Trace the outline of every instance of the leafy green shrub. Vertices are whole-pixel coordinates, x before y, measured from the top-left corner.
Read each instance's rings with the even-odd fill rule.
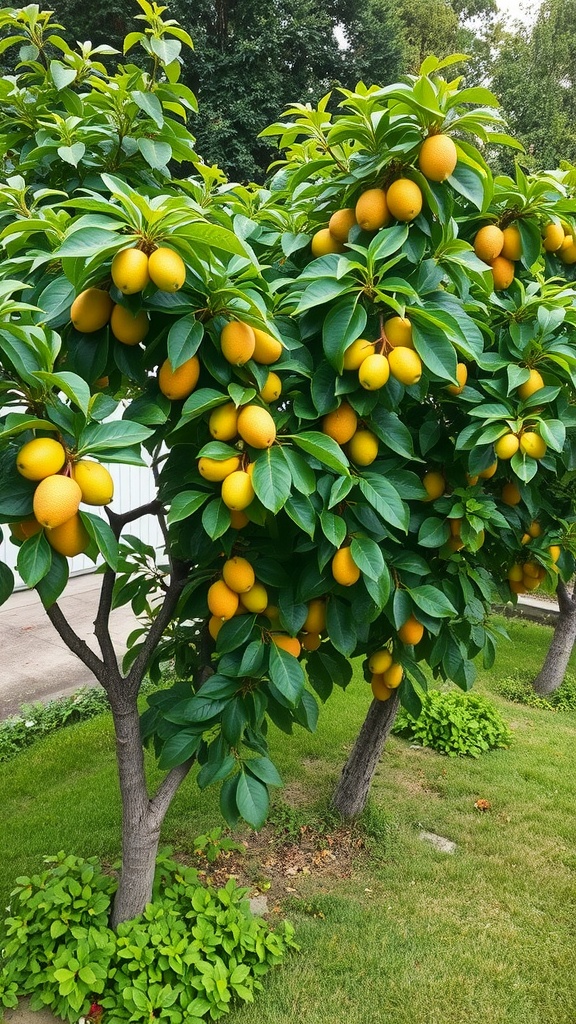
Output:
[[[423,697],[421,715],[416,719],[401,707],[393,728],[394,733],[401,735],[449,756],[466,755],[476,757],[493,748],[509,746],[512,737],[499,712],[487,698],[477,694],[453,692],[442,692],[432,690]]]
[[[280,962],[288,948],[295,947],[292,927],[286,922],[274,932],[263,919],[251,915],[245,889],[239,888],[232,878],[219,890],[200,885],[197,870],[179,865],[166,855],[159,856],[154,886],[154,900],[137,919],[120,924],[116,932],[107,927],[116,881],[103,873],[96,858],[86,860],[61,853],[56,858],[45,858],[48,867],[36,876],[18,878],[1,941],[0,980],[0,1006],[15,1007],[20,996],[30,996],[32,1009],[47,1008],[69,1022],[88,1012],[95,999],[104,1010],[107,1024],[156,1019],[176,1024],[200,1024],[207,1016],[214,1021],[228,1011],[234,1000],[252,1001],[268,968]]]
[[[574,676],[567,675],[562,684],[557,690],[545,697],[537,695],[532,688],[532,675],[517,675],[493,680],[492,687],[499,695],[512,702],[549,711],[563,711],[572,712],[576,711],[576,680]]]

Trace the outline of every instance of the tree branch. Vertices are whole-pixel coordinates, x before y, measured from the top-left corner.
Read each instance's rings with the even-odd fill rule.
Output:
[[[105,510],[111,527],[117,539],[119,538],[123,528],[130,523],[147,515],[151,515],[160,516],[163,512],[163,508],[162,503],[157,499],[154,500],[135,509],[130,510],[124,513],[117,513],[107,507]]]
[[[99,644],[103,661],[110,673],[114,675],[117,683],[121,682],[122,677],[118,669],[117,657],[110,633],[109,624],[116,573],[111,569],[106,569],[103,579],[97,613],[94,623],[94,632]]]
[[[175,563],[170,583],[166,591],[165,597],[138,655],[125,679],[126,687],[137,692],[139,687],[149,659],[160,639],[164,631],[170,622],[186,580],[184,573],[185,566],[181,563]]]
[[[107,676],[107,666],[76,633],[69,624],[60,607],[55,603],[46,609],[46,614],[63,641],[72,653],[76,655],[86,666],[101,684],[106,688]]]
[[[561,613],[566,614],[574,611],[575,605],[563,580],[559,576],[558,580],[556,594]]]
[[[159,828],[177,790],[188,774],[196,760],[193,756],[180,765],[173,768],[163,780],[159,787],[155,796],[150,801],[149,807],[152,820]]]

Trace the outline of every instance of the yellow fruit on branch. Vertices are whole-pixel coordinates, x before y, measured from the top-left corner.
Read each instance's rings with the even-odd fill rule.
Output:
[[[160,291],[175,292],[184,285],[186,277],[186,266],[178,253],[166,247],[159,247],[150,254],[148,261],[148,272],[152,281]]]
[[[389,366],[391,375],[398,381],[406,386],[413,386],[421,379],[422,373],[422,362],[417,352],[411,349],[403,347],[396,347],[391,350],[388,355]]]
[[[251,479],[249,474],[242,470],[236,470],[226,475],[222,482],[221,496],[224,503],[230,510],[241,511],[248,507],[254,499],[255,494]]]
[[[334,556],[331,564],[332,574],[336,582],[344,586],[350,586],[356,583],[360,577],[360,570],[356,564],[351,553],[350,546],[344,546],[337,551]]]
[[[418,185],[410,179],[404,178],[399,178],[392,183],[386,192],[386,199],[390,213],[398,220],[404,222],[410,222],[416,218],[421,211],[423,203],[422,193]]]
[[[202,477],[211,482],[222,482],[227,476],[240,469],[241,460],[241,456],[233,456],[227,459],[219,460],[206,457],[201,457],[198,462],[198,469]]]
[[[534,431],[524,431],[520,437],[520,447],[522,452],[529,457],[535,459],[539,459],[543,458],[547,450],[547,443]]]
[[[429,471],[424,474],[422,481],[423,486],[427,493],[428,497],[423,501],[432,501],[437,499],[443,495],[446,487],[446,481],[442,473],[435,471]]]
[[[47,531],[46,535],[50,544],[57,552],[68,557],[74,557],[86,551],[90,542],[90,537],[78,513],[59,526]]]
[[[220,343],[222,354],[228,363],[233,365],[240,366],[248,362],[254,354],[256,343],[255,333],[251,326],[240,321],[231,321],[224,326],[220,336]]]
[[[514,279],[515,271],[515,267],[513,262],[503,256],[498,256],[491,262],[491,266],[494,288],[495,291],[505,290],[511,285]]]
[[[394,347],[399,346],[409,348],[414,348],[412,332],[412,326],[410,321],[407,317],[394,316],[385,321],[384,326],[384,331],[389,344]]]
[[[200,371],[200,363],[198,357],[194,355],[175,370],[172,369],[169,359],[165,360],[158,371],[158,383],[160,391],[172,401],[185,399],[193,392],[198,382]]]
[[[415,645],[420,642],[424,634],[424,627],[412,614],[398,630],[398,636],[402,643],[409,645]]]
[[[243,528],[249,523],[249,519],[243,511],[234,510],[230,510],[230,522],[232,528],[238,530]]]
[[[322,431],[334,440],[341,445],[347,443],[354,435],[357,429],[357,414],[345,399],[337,409],[325,415],[322,420]]]
[[[456,145],[448,135],[438,133],[427,137],[421,145],[418,156],[418,162],[420,170],[429,181],[444,182],[453,172],[457,164],[458,156]]]
[[[461,529],[463,520],[462,518],[449,518],[448,522],[451,534],[454,537],[460,537],[461,533]]]
[[[516,261],[520,259],[522,254],[522,241],[520,231],[516,225],[510,223],[503,231],[503,245],[500,255],[511,261]]]
[[[109,321],[113,306],[113,302],[108,292],[98,288],[91,287],[81,292],[73,301],[70,312],[70,318],[75,329],[81,333],[93,333],[104,327]]]
[[[369,671],[374,674],[380,674],[387,670],[392,665],[393,661],[392,654],[386,647],[375,652],[369,657],[368,664]]]
[[[561,225],[553,222],[552,222],[545,226],[543,237],[543,247],[548,252],[557,252],[561,247],[564,241],[564,231]]]
[[[482,479],[489,479],[494,476],[497,470],[498,466],[498,459],[486,468],[482,470],[478,473],[478,477]]]
[[[374,188],[363,192],[356,203],[355,212],[356,221],[361,228],[366,231],[376,231],[390,223],[391,219],[384,189]]]
[[[402,666],[398,663],[393,662],[391,666],[386,670],[382,674],[383,681],[386,686],[391,689],[395,689],[400,686],[404,675]]]
[[[509,569],[507,573],[507,577],[509,581],[521,582],[523,575],[523,566],[518,563],[514,563]]]
[[[38,438],[32,440],[23,445],[19,450],[16,457],[16,466],[19,473],[28,480],[39,481],[58,472],[63,467],[66,460],[66,451],[61,443],[52,438]]]
[[[279,376],[274,371],[269,371],[265,384],[259,393],[259,396],[264,402],[269,403],[277,401],[282,393],[282,382]]]
[[[532,521],[528,527],[528,533],[531,538],[535,538],[539,537],[542,533],[542,529],[541,524],[537,521]]]
[[[391,698],[393,693],[393,689],[389,688],[384,682],[382,674],[373,674],[371,680],[371,688],[373,696],[375,699],[383,702]]]
[[[347,448],[347,453],[352,462],[359,466],[367,466],[372,464],[378,456],[379,445],[378,438],[370,431],[366,429],[362,429],[356,431],[348,443]]]
[[[467,366],[464,363],[458,362],[456,370],[456,378],[458,382],[458,385],[452,384],[448,385],[446,389],[450,394],[455,395],[461,394],[467,382],[468,374]]]
[[[112,310],[110,321],[112,332],[118,341],[129,346],[135,346],[141,343],[149,332],[150,324],[147,312],[141,309],[135,316],[126,308],[116,303]]]
[[[283,350],[283,346],[276,338],[264,331],[257,328],[253,328],[255,340],[255,346],[252,358],[261,365],[269,365],[276,362],[282,354]]]
[[[15,523],[8,524],[12,536],[21,541],[23,541],[40,532],[44,528],[34,518]]]
[[[276,438],[276,427],[273,419],[269,412],[260,406],[248,404],[242,407],[238,417],[238,431],[242,439],[249,445],[255,448],[262,449],[270,448]]]
[[[504,235],[501,229],[497,225],[489,224],[479,229],[475,236],[473,245],[476,256],[485,263],[489,264],[501,254],[504,243]]]
[[[239,603],[239,595],[229,588],[223,580],[218,580],[212,584],[208,590],[207,599],[208,607],[212,615],[224,621],[231,619],[235,614],[238,609]]]
[[[210,434],[216,439],[223,442],[236,438],[238,432],[237,428],[238,412],[234,402],[228,402],[213,410],[210,415],[208,423]]]
[[[150,281],[148,269],[148,256],[141,250],[137,248],[127,248],[116,254],[112,262],[111,275],[115,285],[125,295],[135,294],[143,290]]]
[[[230,589],[239,594],[243,594],[247,592],[254,586],[255,580],[255,575],[253,567],[248,560],[239,556],[234,556],[225,562],[222,570],[222,574],[224,581]]]
[[[328,228],[332,237],[341,243],[345,243],[348,239],[349,232],[357,223],[355,212],[354,208],[346,208],[336,211],[330,218]]]
[[[518,436],[511,432],[504,435],[495,442],[494,447],[495,453],[499,459],[505,460],[509,460],[515,455],[519,448],[520,442]]]
[[[301,652],[301,644],[298,638],[290,636],[285,633],[272,633],[271,638],[272,642],[279,648],[292,655],[293,657],[298,658]]]
[[[529,371],[529,376],[527,380],[518,387],[518,394],[522,401],[525,401],[529,398],[536,392],[545,386],[544,380],[538,370],[532,368]]]
[[[213,615],[212,615],[208,622],[208,629],[209,633],[213,640],[217,640],[218,635],[225,621]]]
[[[346,370],[358,370],[363,362],[369,355],[373,355],[375,351],[375,343],[372,343],[363,338],[358,338],[346,349],[343,359],[343,368]]]
[[[73,479],[79,484],[82,494],[82,501],[87,504],[97,506],[103,506],[108,504],[112,501],[114,492],[114,481],[109,471],[98,462],[84,459],[74,463],[71,471]]]
[[[517,484],[514,482],[508,482],[502,487],[501,498],[504,503],[510,506],[518,505],[522,500],[522,496]]]
[[[81,489],[77,482],[70,477],[57,474],[47,477],[40,481],[34,493],[33,500],[33,509],[35,518],[41,526],[49,530],[61,525],[77,513],[82,497]]]
[[[337,240],[331,233],[329,228],[322,228],[313,235],[311,243],[311,250],[313,257],[318,258],[333,253],[340,253],[344,251],[344,247],[342,243]]]
[[[568,265],[573,265],[576,261],[576,244],[573,240],[570,244],[562,247],[559,253],[560,258],[562,262]]]
[[[303,649],[310,652],[318,650],[322,642],[322,639],[320,633],[309,632],[309,633],[302,632],[297,635]]]
[[[326,627],[326,604],[325,600],[321,598],[313,599],[308,602],[308,609],[306,618],[302,626],[302,630],[307,633],[321,633]]]
[[[384,354],[375,353],[366,357],[361,364],[358,373],[359,382],[363,388],[369,391],[373,391],[378,390],[386,384],[390,375],[390,366],[389,361]]]
[[[558,545],[551,545],[547,548],[552,561],[555,565],[559,561],[562,551],[561,547]]]
[[[262,614],[268,607],[269,602],[268,593],[264,585],[256,581],[249,591],[241,595],[241,603],[245,610],[253,614]]]

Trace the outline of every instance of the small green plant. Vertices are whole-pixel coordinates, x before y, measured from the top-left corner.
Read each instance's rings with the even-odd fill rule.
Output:
[[[499,712],[487,698],[477,694],[450,692],[431,691],[423,697],[421,714],[417,719],[401,708],[393,728],[393,732],[452,757],[462,755],[477,757],[493,748],[510,746],[512,736]]]
[[[228,837],[223,836],[222,828],[216,828],[208,833],[198,836],[195,841],[194,848],[194,853],[203,858],[210,863],[214,863],[221,854],[234,851],[245,853],[245,844],[239,843]]]
[[[544,710],[572,712],[576,711],[576,678],[567,674],[562,684],[557,690],[545,697],[537,695],[532,688],[531,676],[517,674],[515,675],[495,680],[492,685],[494,690],[501,696],[512,702]]]

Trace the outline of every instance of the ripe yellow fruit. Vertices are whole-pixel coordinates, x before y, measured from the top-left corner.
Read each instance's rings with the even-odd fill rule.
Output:
[[[228,476],[240,468],[241,460],[240,456],[236,456],[222,460],[218,460],[206,457],[201,457],[198,462],[198,469],[201,476],[205,479],[211,482],[222,482]]]
[[[404,178],[399,178],[390,185],[386,194],[386,198],[389,210],[393,217],[402,222],[409,222],[415,219],[421,211],[423,203],[422,193],[418,185],[410,179]]]
[[[114,481],[109,471],[98,462],[83,459],[74,463],[72,467],[72,477],[79,484],[82,494],[82,501],[87,504],[97,506],[103,506],[108,504],[112,501],[114,492]]]
[[[524,545],[530,542],[532,538],[531,538],[529,533],[524,533],[522,536],[521,540],[521,544]]]
[[[303,649],[307,651],[315,651],[320,647],[322,640],[320,633],[311,632],[307,633],[302,632],[297,635]]]
[[[543,247],[548,252],[557,252],[561,247],[564,241],[564,231],[561,225],[551,222],[546,227],[544,230],[543,239]]]
[[[34,493],[33,502],[33,509],[35,518],[41,526],[49,530],[61,525],[77,513],[82,496],[81,489],[77,482],[70,477],[59,475],[52,475],[40,481]]]
[[[535,369],[530,369],[528,381],[526,381],[518,387],[518,394],[522,401],[525,401],[533,395],[537,391],[543,388],[545,385],[544,381],[540,373]]]
[[[112,262],[111,275],[115,285],[125,295],[135,294],[143,290],[150,281],[148,269],[148,256],[141,250],[137,248],[128,248],[117,253]]]
[[[478,473],[478,477],[482,479],[489,479],[493,477],[497,470],[498,466],[498,460],[497,460],[486,468]]]
[[[268,594],[266,589],[263,584],[259,582],[255,582],[251,589],[241,597],[241,602],[244,608],[249,612],[257,614],[261,614],[268,608]]]
[[[541,524],[537,521],[532,521],[528,527],[528,533],[531,538],[535,538],[539,537],[542,533],[542,528]]]
[[[331,236],[341,243],[345,243],[348,239],[349,231],[355,226],[357,222],[354,209],[350,208],[347,208],[336,211],[330,218],[328,226]]]
[[[238,412],[234,402],[228,402],[213,410],[210,415],[208,424],[210,433],[215,439],[223,442],[231,440],[236,437],[238,432],[237,427]]]
[[[363,192],[356,203],[355,212],[356,221],[364,231],[376,231],[390,223],[391,218],[385,191],[379,188],[373,188]]]
[[[523,574],[523,567],[520,563],[515,563],[508,569],[507,577],[509,581],[521,582]]]
[[[427,137],[423,142],[419,150],[418,159],[419,168],[427,179],[437,182],[443,182],[452,174],[456,166],[458,158],[457,149],[452,139],[444,134],[435,134]]]
[[[267,403],[277,401],[282,392],[282,382],[279,376],[274,371],[269,371],[265,384],[259,393],[260,398]]]
[[[514,263],[502,256],[498,256],[492,261],[491,266],[494,286],[494,290],[498,291],[507,289],[511,284],[514,279],[515,269]]]
[[[458,381],[458,385],[451,384],[446,387],[446,389],[450,394],[455,395],[461,394],[467,382],[468,372],[466,365],[458,361],[456,371],[456,378]]]
[[[129,346],[135,346],[141,343],[148,333],[150,324],[147,312],[141,309],[135,316],[129,310],[117,304],[113,307],[110,319],[110,324],[112,332],[118,341]]]
[[[93,333],[104,327],[109,321],[113,306],[113,302],[108,292],[98,288],[92,287],[83,291],[76,297],[71,306],[70,315],[72,323],[76,330],[82,333]]]
[[[516,434],[512,433],[507,433],[496,441],[494,445],[495,453],[499,459],[506,460],[511,459],[518,450],[520,442]]]
[[[273,418],[267,410],[259,406],[250,404],[243,407],[238,416],[238,431],[243,440],[252,447],[260,449],[270,448],[276,438],[276,428]]]
[[[216,640],[221,629],[225,621],[213,615],[212,615],[208,622],[208,630],[213,640]]]
[[[434,501],[444,494],[446,486],[446,481],[442,473],[435,471],[428,471],[423,475],[422,483],[428,495],[424,501]]]
[[[326,627],[326,602],[321,598],[313,599],[308,602],[308,610],[306,618],[302,626],[302,630],[307,633],[321,633]]]
[[[210,586],[207,596],[208,607],[212,615],[224,621],[232,618],[235,614],[238,608],[239,600],[238,594],[229,588],[223,580],[218,580]]]
[[[382,674],[372,674],[371,687],[372,693],[375,699],[381,701],[385,701],[391,698],[393,690],[387,686],[384,682]]]
[[[398,630],[398,636],[401,641],[408,645],[416,645],[422,639],[424,632],[424,627],[412,614]]]
[[[534,431],[524,431],[520,438],[520,447],[523,453],[532,458],[537,459],[543,458],[546,453],[547,445],[545,441]]]
[[[284,650],[293,656],[298,658],[301,652],[301,645],[299,639],[284,633],[273,633],[271,636],[272,642],[278,647]]]
[[[66,453],[62,444],[54,439],[41,437],[33,439],[22,446],[19,450],[16,457],[16,466],[19,473],[28,480],[38,481],[57,473],[62,469],[66,460]]]
[[[378,390],[386,384],[390,375],[390,365],[387,357],[382,354],[374,353],[363,360],[360,366],[358,373],[359,382],[364,389],[371,391]]]
[[[502,487],[501,498],[504,503],[510,506],[518,505],[522,501],[522,496],[520,490],[515,482],[508,482]]]
[[[532,562],[526,562],[523,566],[523,576],[534,579],[538,580],[540,575],[539,571],[539,567],[536,563]]]
[[[529,592],[534,591],[539,588],[540,584],[540,579],[529,576],[524,575],[522,581],[525,588]]]
[[[349,442],[347,448],[348,455],[352,462],[359,466],[367,466],[372,464],[378,456],[378,451],[379,447],[378,438],[370,431],[366,429],[357,430]]]
[[[509,586],[511,591],[516,594],[522,594],[526,593],[526,589],[524,586],[522,581],[509,580]]]
[[[333,236],[328,228],[323,228],[316,232],[312,238],[311,245],[312,255],[316,258],[332,253],[340,253],[344,251],[344,246]]]
[[[391,652],[386,648],[373,652],[368,661],[368,665],[369,671],[375,674],[380,674],[388,669],[392,665],[393,661]]]
[[[255,494],[251,479],[247,472],[241,470],[237,470],[230,473],[223,479],[221,492],[221,496],[224,503],[230,510],[241,511],[248,507],[254,499]]]
[[[224,581],[230,589],[239,594],[244,594],[252,588],[255,582],[255,574],[252,566],[247,559],[238,556],[234,556],[225,562],[222,570],[222,574]]]
[[[241,366],[248,362],[253,356],[256,344],[255,334],[251,326],[240,321],[231,321],[225,325],[221,333],[220,342],[222,354],[227,361],[233,365]]]
[[[186,398],[193,392],[198,382],[200,371],[200,363],[198,357],[194,355],[175,370],[172,369],[170,362],[167,358],[160,368],[158,375],[158,384],[161,392],[172,401]]]
[[[574,243],[572,232],[565,233],[560,248],[560,256],[562,259],[562,254],[568,249],[572,247]]]
[[[511,261],[515,261],[520,259],[522,254],[522,242],[520,232],[516,225],[510,223],[503,231],[503,236],[504,240],[500,255]]]
[[[422,362],[417,352],[412,349],[404,347],[398,347],[391,350],[388,355],[389,366],[391,375],[400,382],[406,386],[411,386],[416,384],[420,379],[422,375]]]
[[[177,252],[165,247],[159,247],[150,254],[148,262],[148,271],[151,279],[158,289],[168,292],[175,292],[183,286],[186,276],[186,266]]]
[[[260,364],[269,365],[277,361],[282,354],[283,348],[282,344],[275,338],[266,332],[254,327],[255,346],[252,358]]]
[[[357,414],[345,399],[336,410],[325,415],[322,420],[322,431],[334,440],[341,445],[347,443],[354,435],[357,429]]]
[[[48,531],[46,535],[50,544],[57,552],[68,557],[73,557],[85,551],[90,544],[90,538],[78,512],[69,519],[60,525]]]
[[[412,333],[412,326],[410,321],[407,317],[394,316],[385,321],[384,326],[384,331],[389,343],[394,347],[399,346],[414,349]]]
[[[346,349],[343,359],[343,368],[346,370],[358,370],[363,362],[369,355],[373,355],[375,351],[375,343],[371,343],[364,338],[358,338]]]
[[[576,245],[572,240],[572,243],[562,248],[560,252],[560,258],[565,264],[570,265],[576,263]]]
[[[249,523],[249,519],[243,511],[234,510],[230,510],[231,527],[237,530],[241,529]]]
[[[477,257],[486,263],[490,263],[494,260],[501,254],[504,243],[504,235],[501,229],[496,225],[490,224],[484,226],[476,233],[473,244],[475,253]]]
[[[382,674],[383,681],[386,686],[391,689],[396,689],[401,684],[403,677],[403,670],[402,665],[393,662],[391,666]]]
[[[548,551],[550,555],[552,561],[555,565],[560,558],[562,549],[559,545],[552,545],[548,547]]]
[[[354,561],[349,546],[344,546],[337,551],[334,556],[331,564],[332,574],[336,582],[344,586],[350,586],[357,582],[360,577],[360,570]]]

